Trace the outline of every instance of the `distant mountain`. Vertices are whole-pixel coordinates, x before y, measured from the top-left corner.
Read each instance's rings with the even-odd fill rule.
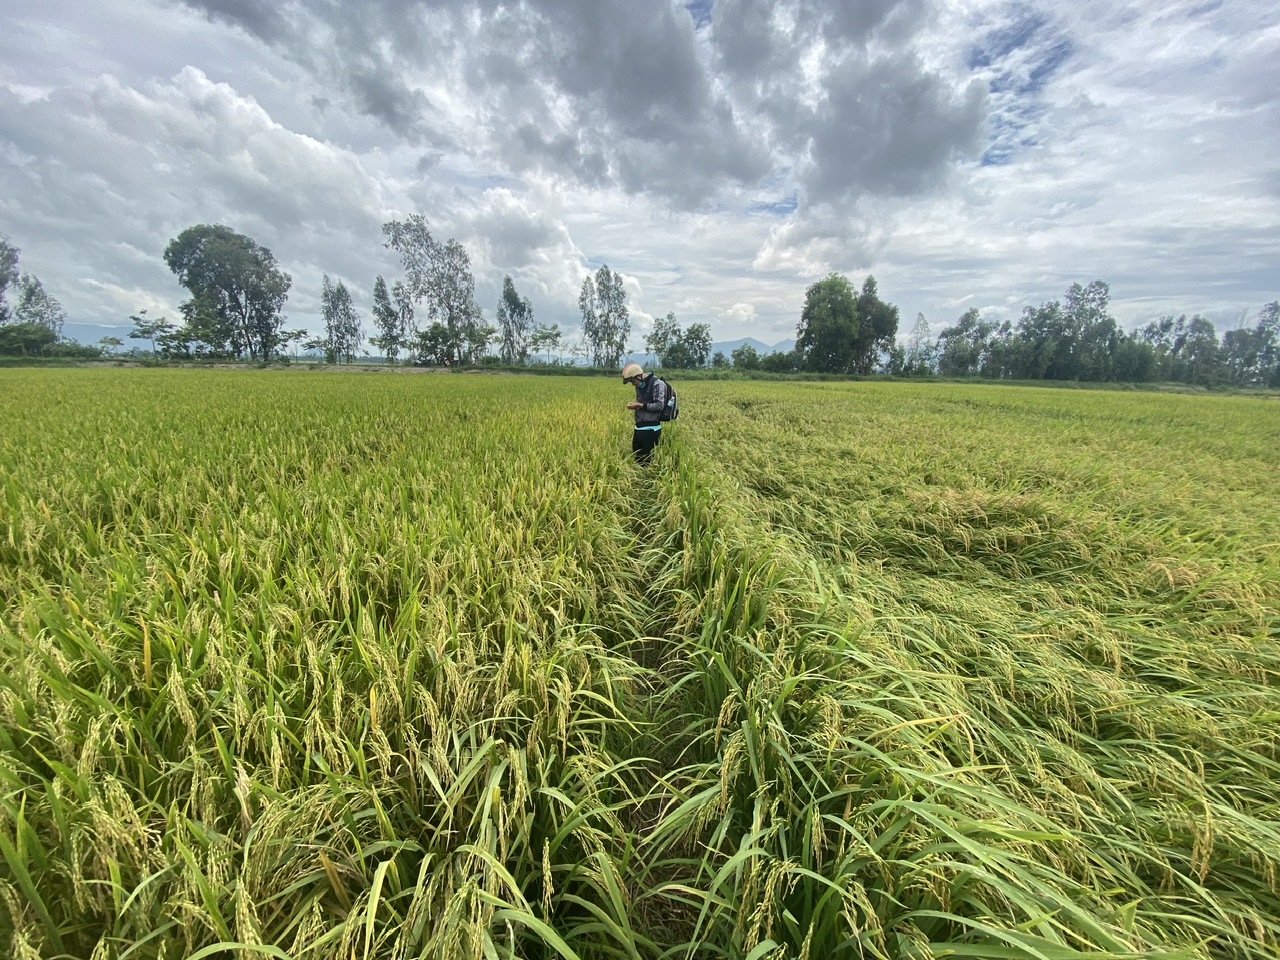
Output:
[[[124,341],[124,349],[135,347],[150,349],[149,341],[130,340],[127,335],[133,329],[131,325],[101,325],[68,321],[63,324],[62,335],[64,339],[73,340],[85,345],[96,346],[102,337],[115,336]]]
[[[659,366],[656,356],[651,353],[628,353],[623,356],[624,363],[629,362],[637,363],[647,370]]]
[[[748,337],[735,340],[714,343],[712,347],[712,355],[718,351],[723,352],[726,357],[730,357],[733,350],[745,344],[751,345],[756,351],[761,356],[777,352],[790,352],[795,346],[795,340],[783,340],[771,346],[753,337]]]
[[[709,359],[721,351],[727,359],[731,359],[732,351],[745,344],[752,345],[761,357],[776,352],[789,352],[794,348],[795,340],[785,340],[771,346],[753,337],[747,337],[729,341],[713,342]],[[646,369],[660,368],[656,355],[648,352],[641,353],[634,352],[624,355],[625,361],[638,363]]]

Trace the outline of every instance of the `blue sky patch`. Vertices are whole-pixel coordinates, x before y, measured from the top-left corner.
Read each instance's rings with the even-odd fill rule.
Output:
[[[693,19],[695,24],[695,29],[700,29],[710,24],[711,18],[711,13],[715,0],[691,0],[685,4],[685,8]]]
[[[794,193],[780,200],[771,201],[755,202],[748,205],[747,210],[748,214],[762,214],[783,217],[795,212],[798,206],[798,196]]]
[[[1038,12],[1020,15],[1013,23],[994,29],[971,48],[967,62],[974,71],[985,75],[991,95],[991,111],[989,117],[989,141],[980,161],[983,166],[999,166],[1010,162],[1021,152],[1038,143],[1032,126],[1045,115],[1047,108],[1043,96],[1044,90],[1076,51],[1076,44]]]
[[[1009,26],[994,31],[985,38],[985,43],[971,47],[967,65],[972,69],[978,69],[994,65],[1028,44],[1047,23],[1046,19],[1040,13],[1030,12]]]

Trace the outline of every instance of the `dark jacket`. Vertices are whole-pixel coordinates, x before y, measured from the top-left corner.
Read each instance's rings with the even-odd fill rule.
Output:
[[[666,404],[668,393],[667,384],[652,374],[648,374],[643,380],[635,381],[636,401],[645,405],[633,411],[635,415],[635,427],[660,425],[661,420],[660,416]]]

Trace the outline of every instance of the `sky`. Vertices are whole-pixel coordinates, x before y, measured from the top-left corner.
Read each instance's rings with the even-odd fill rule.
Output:
[[[640,344],[656,316],[709,324],[716,341],[752,336],[769,344],[795,335],[806,287],[830,273],[876,278],[882,298],[900,307],[903,338],[922,312],[935,334],[973,306],[998,322],[1098,278],[1111,284],[1112,312],[1127,330],[1164,314],[1203,313],[1225,331],[1280,295],[1280,7],[1270,0],[1011,2],[1004,0],[404,0],[95,0],[0,1],[0,228],[75,323],[117,326],[141,309],[175,318],[185,294],[161,258],[168,242],[192,224],[223,223],[269,248],[292,278],[287,326],[318,330],[322,275],[343,280],[367,318],[375,276],[400,277],[397,257],[383,246],[381,223],[420,212],[438,238],[458,238],[471,255],[479,303],[492,322],[504,274],[533,302],[534,320],[576,330],[581,280],[604,263],[624,277],[632,316],[631,344]]]

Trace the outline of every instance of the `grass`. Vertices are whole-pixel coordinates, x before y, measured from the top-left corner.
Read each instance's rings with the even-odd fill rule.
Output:
[[[1280,408],[1257,399],[892,383],[691,382],[680,388],[683,413],[648,474],[627,463],[627,428],[617,383],[579,379],[376,377],[278,371],[22,370],[0,378],[0,941],[14,957],[928,957],[1273,957],[1280,948],[1277,720],[1280,716]]]

